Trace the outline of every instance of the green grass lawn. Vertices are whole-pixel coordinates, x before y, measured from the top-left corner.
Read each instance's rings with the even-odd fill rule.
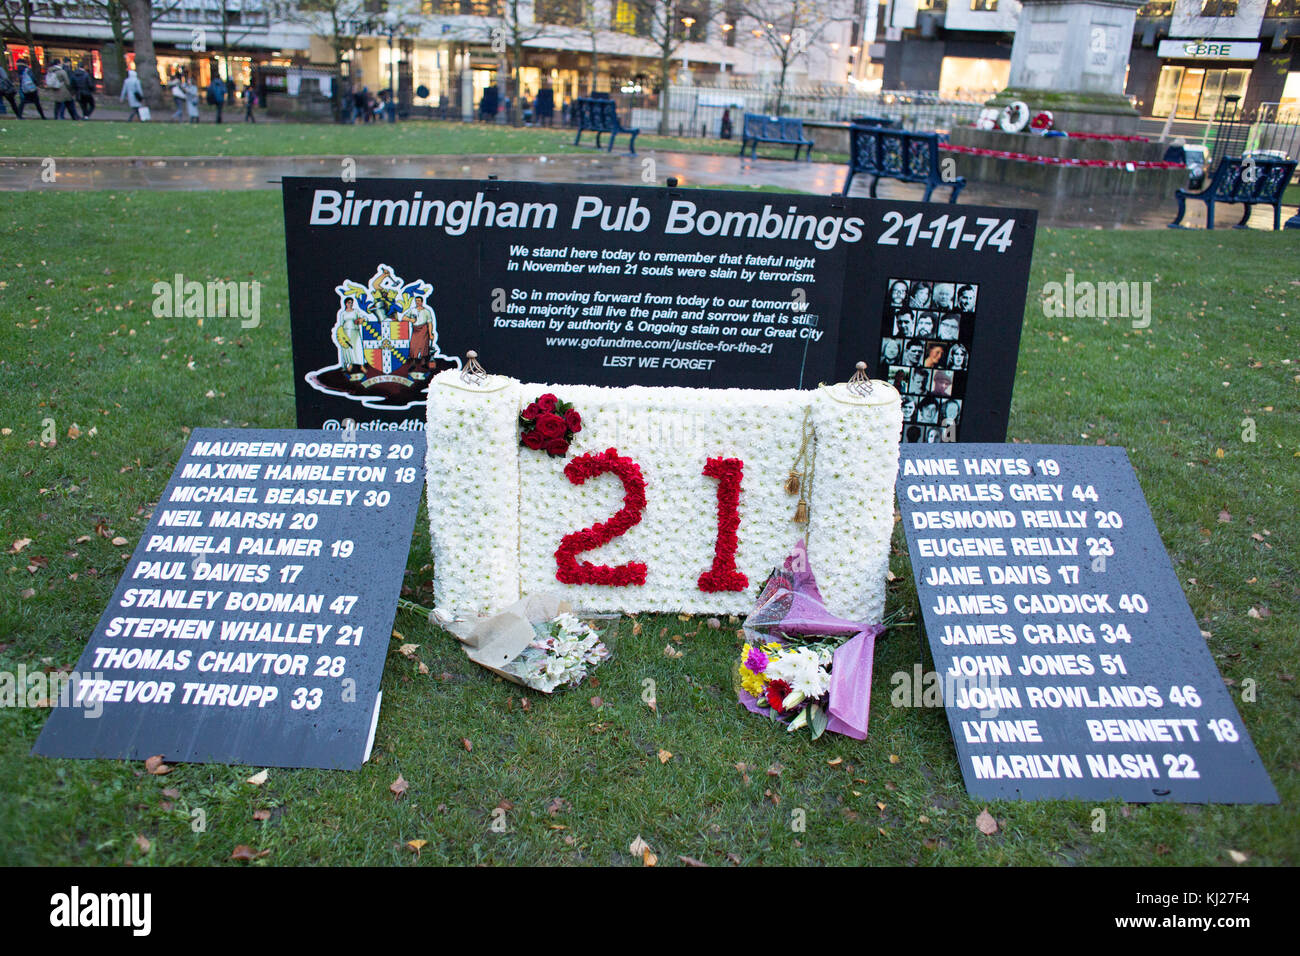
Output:
[[[339,125],[328,123],[195,124],[102,122],[64,123],[19,121],[10,116],[0,118],[0,157],[193,156],[536,154],[593,153],[594,133],[584,133],[582,146],[573,146],[575,130],[511,127],[489,124],[414,120],[395,124]],[[740,141],[659,136],[645,130],[637,139],[638,153],[659,150],[736,155]],[[790,158],[790,147],[760,148],[760,157]],[[839,163],[848,162],[845,155],[813,151],[815,161]],[[627,136],[619,136],[614,150],[626,152]]]
[[[787,735],[738,707],[731,688],[735,626],[712,630],[701,619],[643,618],[639,637],[626,620],[596,686],[549,698],[522,692],[467,661],[450,638],[404,612],[396,623],[419,660],[389,653],[373,760],[358,773],[274,770],[261,788],[244,782],[258,768],[187,764],[153,777],[138,763],[29,758],[45,710],[0,709],[0,864],[222,864],[239,843],[270,852],[267,864],[633,863],[627,845],[640,834],[666,866],[685,856],[711,864],[1231,864],[1229,850],[1248,854],[1251,864],[1300,864],[1300,760],[1297,635],[1300,625],[1295,506],[1300,496],[1300,326],[1293,236],[1263,233],[1045,231],[1038,240],[1011,425],[1015,441],[1126,445],[1192,607],[1234,695],[1254,680],[1258,699],[1237,705],[1284,802],[1278,807],[1106,805],[1106,832],[1094,832],[1089,802],[992,803],[1001,830],[985,837],[974,824],[984,805],[966,796],[943,711],[890,707],[890,676],[922,660],[915,626],[895,629],[878,646],[870,739]],[[74,666],[194,426],[291,427],[294,422],[281,212],[276,193],[7,193],[0,219],[0,437],[0,554],[21,537],[33,544],[0,560],[0,669]],[[1153,324],[1140,333],[1117,321],[1046,319],[1035,303],[1043,282],[1063,280],[1067,267],[1080,279],[1152,281]],[[151,285],[174,274],[264,282],[262,325],[153,319]],[[413,538],[407,581],[412,599],[430,604],[428,527],[422,512]],[[889,607],[918,616],[902,535],[896,539]],[[657,681],[657,713],[641,702],[642,680]],[[411,789],[400,801],[388,789],[400,773]],[[492,832],[493,809],[504,808],[507,832]],[[1256,441],[1243,441],[1244,420],[1254,422]],[[681,658],[662,653],[676,635]],[[427,840],[418,857],[406,843]],[[40,447],[47,428],[58,444]],[[791,829],[800,809],[807,829]]]

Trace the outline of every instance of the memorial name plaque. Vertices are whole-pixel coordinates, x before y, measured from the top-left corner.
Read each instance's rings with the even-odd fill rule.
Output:
[[[1164,548],[1127,455],[1122,448],[977,444],[903,447],[896,491],[935,671],[927,682],[941,690],[967,789],[973,796],[989,799],[1120,799],[1127,802],[1277,803],[1278,797],[1219,673]]]
[[[425,442],[418,431],[386,435],[343,432],[196,428],[76,669],[68,706],[54,709],[32,752],[53,757],[144,759],[159,754],[169,761],[356,770],[368,757],[379,708],[379,686],[424,477]]]
[[[340,180],[285,177],[283,189],[298,426],[334,428],[350,417],[363,429],[422,428],[428,383],[476,349],[487,370],[527,381],[708,388],[801,389],[849,378],[864,359],[873,377],[893,382],[904,396],[904,442],[1004,440],[1036,222],[1033,210],[695,189],[447,180]]]

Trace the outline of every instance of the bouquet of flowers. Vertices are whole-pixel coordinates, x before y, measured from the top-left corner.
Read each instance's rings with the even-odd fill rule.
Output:
[[[567,454],[571,442],[582,427],[582,416],[570,403],[561,401],[554,394],[546,393],[527,405],[520,414],[521,442],[527,448],[546,451],[551,457],[561,457]]]
[[[828,730],[863,740],[866,736],[869,716],[871,672],[875,638],[885,629],[881,624],[868,625],[839,618],[826,609],[807,560],[806,546],[801,541],[782,566],[774,570],[761,592],[756,607],[744,623],[746,638],[736,672],[739,702],[752,712],[786,723],[788,732],[808,727],[814,740]]]
[[[551,693],[562,685],[577,687],[588,675],[589,670],[609,657],[609,650],[602,641],[598,632],[571,613],[564,612],[552,619],[532,624],[536,635],[520,655],[502,669],[527,686],[546,693]]]
[[[619,617],[613,614],[574,614],[569,602],[552,593],[533,593],[490,616],[464,619],[454,617],[437,609],[429,610],[399,598],[399,607],[427,614],[430,622],[452,633],[459,641],[470,660],[515,683],[549,694],[563,686],[576,686],[586,679],[592,669],[611,655],[600,630]]]

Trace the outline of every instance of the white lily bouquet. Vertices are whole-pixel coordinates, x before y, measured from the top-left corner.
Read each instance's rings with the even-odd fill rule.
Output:
[[[611,655],[597,631],[572,613],[564,612],[549,620],[532,624],[537,638],[530,642],[520,655],[501,669],[525,685],[548,694],[562,686],[576,687],[584,681],[592,669]]]
[[[460,641],[467,656],[476,663],[513,682],[549,694],[561,688],[579,686],[597,665],[609,658],[610,652],[600,628],[619,617],[614,614],[577,615],[568,602],[551,593],[538,593],[527,596],[502,611],[487,617],[462,620],[445,615],[436,609],[430,613],[430,621],[449,630]]]

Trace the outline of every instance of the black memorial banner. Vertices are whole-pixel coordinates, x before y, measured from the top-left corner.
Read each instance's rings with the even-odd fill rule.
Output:
[[[801,388],[850,377],[858,360],[866,360],[873,376],[895,382],[904,396],[906,441],[1004,441],[1036,222],[1034,211],[716,190],[483,181],[284,179],[283,188],[298,420],[300,427],[337,428],[351,418],[361,429],[421,429],[428,379],[476,350],[489,370],[529,380],[605,385]]]
[[[379,686],[424,477],[424,434],[370,435],[349,432],[199,428],[193,434],[105,611],[32,752],[43,756],[142,759],[161,754],[167,761],[355,769],[367,760],[379,711]]]
[[[1184,596],[1124,449],[1108,447],[966,444],[905,447],[896,490],[935,670],[897,675],[893,692],[896,705],[945,706],[968,792],[984,799],[1072,799],[1196,803],[1276,803],[1278,798]]]

